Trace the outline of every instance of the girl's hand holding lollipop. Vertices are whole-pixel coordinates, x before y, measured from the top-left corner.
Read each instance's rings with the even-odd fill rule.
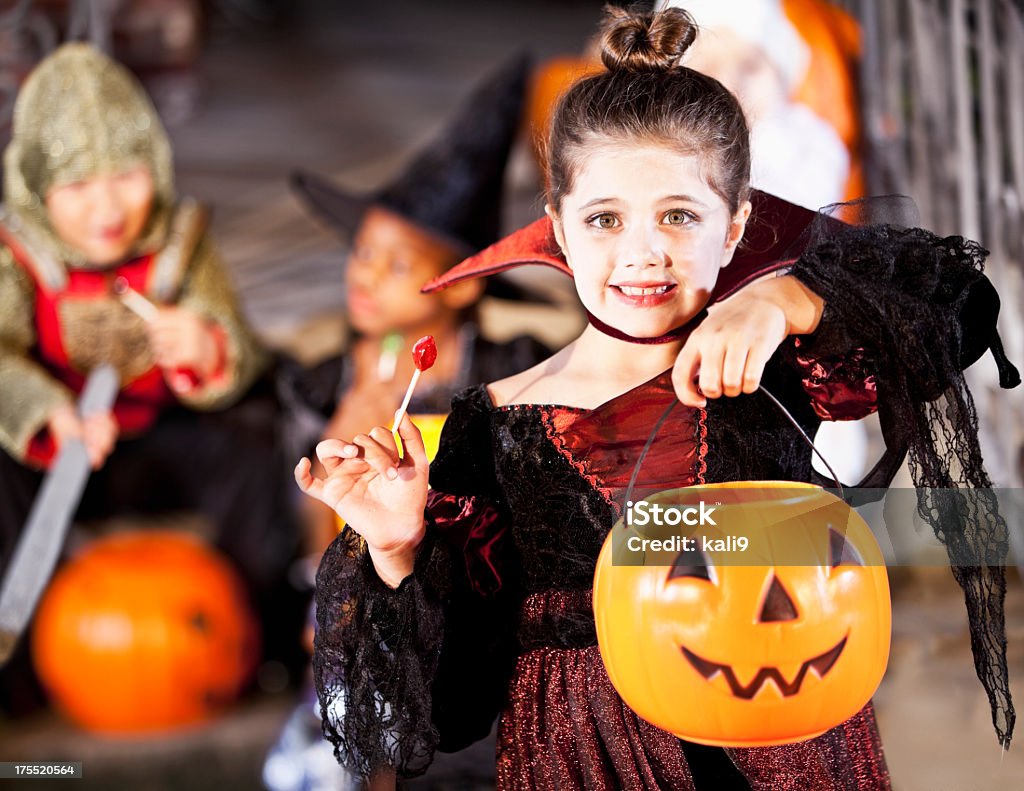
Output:
[[[316,452],[327,474],[321,479],[312,475],[310,459],[302,458],[295,469],[295,478],[300,490],[329,506],[364,539],[379,576],[388,586],[397,587],[412,571],[416,549],[422,540],[425,526],[424,517],[428,486],[428,461],[420,432],[405,413],[419,375],[434,363],[437,351],[432,338],[428,336],[414,344],[413,355],[417,368],[402,406],[396,414],[395,427],[405,450],[404,456],[399,454],[393,431],[379,426],[348,441],[337,439],[324,440],[317,445]]]

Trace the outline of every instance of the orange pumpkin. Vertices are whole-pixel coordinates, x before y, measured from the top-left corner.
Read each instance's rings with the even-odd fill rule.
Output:
[[[650,505],[696,507],[700,501],[716,508],[710,518],[717,526],[640,528],[635,508],[632,527],[619,520],[602,549],[595,576],[594,605],[598,642],[609,677],[626,703],[644,719],[685,739],[720,746],[765,746],[809,739],[847,720],[867,703],[881,681],[888,659],[891,613],[887,575],[880,549],[865,522],[841,500],[817,487],[794,483],[742,482],[664,491],[644,501]],[[643,540],[674,538],[674,545],[643,544]],[[688,546],[679,546],[679,536],[693,540]]]
[[[110,733],[133,733],[176,728],[209,720],[237,696],[258,660],[258,628],[247,605],[241,582],[226,560],[191,535],[154,531],[115,534],[98,540],[58,572],[41,602],[33,629],[32,652],[39,677],[59,708],[72,720],[88,730]]]

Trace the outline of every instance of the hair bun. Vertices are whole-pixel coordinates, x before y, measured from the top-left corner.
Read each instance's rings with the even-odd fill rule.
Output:
[[[602,27],[601,54],[602,61],[609,71],[652,71],[667,70],[677,67],[681,58],[697,36],[697,25],[688,12],[679,8],[668,8],[658,13],[642,13],[611,6],[606,8],[606,16]]]

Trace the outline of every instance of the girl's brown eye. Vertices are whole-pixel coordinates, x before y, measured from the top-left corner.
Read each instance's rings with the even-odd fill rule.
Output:
[[[692,220],[692,217],[686,212],[677,210],[666,213],[664,220],[665,224],[676,225],[681,225],[686,224]]]
[[[589,220],[589,224],[605,230],[615,228],[618,224],[618,219],[612,214],[604,213],[602,214],[596,215]]]

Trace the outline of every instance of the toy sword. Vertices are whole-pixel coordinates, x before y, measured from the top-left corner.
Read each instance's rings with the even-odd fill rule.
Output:
[[[79,502],[90,473],[90,465],[84,443],[78,439],[68,439],[60,448],[55,462],[46,475],[34,502],[0,589],[0,667],[8,660],[29,621],[37,603],[49,580],[63,546],[66,531]],[[78,413],[83,416],[109,411],[114,403],[119,387],[119,376],[112,366],[104,364],[90,372],[78,403]]]

